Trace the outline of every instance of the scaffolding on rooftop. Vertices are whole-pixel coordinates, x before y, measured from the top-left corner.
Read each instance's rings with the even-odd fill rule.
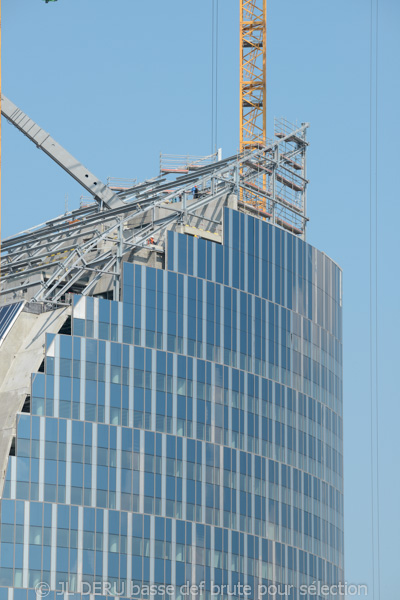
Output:
[[[275,119],[274,130],[274,141],[279,143],[270,142],[267,146],[270,159],[268,166],[260,162],[251,164],[252,172],[246,179],[246,184],[241,195],[241,201],[261,213],[273,222],[298,235],[302,234],[306,217],[306,193],[307,189],[306,166],[306,151],[308,144],[306,137],[306,127],[291,123],[285,119]]]

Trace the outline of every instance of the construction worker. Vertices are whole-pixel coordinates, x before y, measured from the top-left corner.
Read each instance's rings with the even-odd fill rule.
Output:
[[[193,199],[197,199],[199,196],[199,192],[197,187],[196,185],[192,188],[193,198]]]

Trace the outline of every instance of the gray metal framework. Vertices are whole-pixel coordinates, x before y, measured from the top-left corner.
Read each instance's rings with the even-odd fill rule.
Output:
[[[67,152],[14,105],[3,97],[2,114],[94,196],[95,202],[4,240],[1,249],[1,292],[18,299],[25,296],[29,288],[34,288],[33,295],[28,293],[30,302],[42,302],[52,305],[64,304],[66,292],[77,291],[84,295],[91,295],[102,277],[110,277],[113,283],[113,298],[120,299],[121,262],[133,252],[144,248],[160,253],[164,252],[164,242],[148,244],[150,239],[163,239],[163,232],[174,224],[185,224],[205,206],[234,194],[239,199],[238,208],[257,214],[305,239],[306,223],[306,190],[305,163],[307,122],[296,129],[278,130],[275,138],[266,147],[244,152],[199,168],[194,172],[168,180],[161,176],[135,185],[116,194],[91,174]],[[196,185],[200,193],[194,197],[191,191]]]

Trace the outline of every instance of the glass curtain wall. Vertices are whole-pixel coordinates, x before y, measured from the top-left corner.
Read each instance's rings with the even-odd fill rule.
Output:
[[[258,219],[227,208],[224,213],[223,245],[169,231],[165,270],[124,263],[122,302],[75,296],[71,335],[47,335],[44,373],[32,374],[31,413],[18,415],[15,456],[9,458],[1,508],[0,600],[35,600],[37,593],[54,600],[65,590],[82,597],[89,595],[152,598],[219,597],[274,598],[274,586],[286,586],[286,596],[291,599],[318,597],[302,593],[302,586],[318,582],[329,585],[343,581],[343,478],[341,270],[330,258],[291,234]]]

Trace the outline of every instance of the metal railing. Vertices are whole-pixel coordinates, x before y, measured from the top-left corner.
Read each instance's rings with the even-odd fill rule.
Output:
[[[160,153],[160,173],[189,173],[189,172],[214,163],[222,159],[222,152],[220,148],[216,153],[207,156],[183,155],[166,154]]]
[[[137,179],[133,178],[125,178],[107,177],[107,186],[112,190],[117,192],[126,190],[131,188],[137,183]]]

